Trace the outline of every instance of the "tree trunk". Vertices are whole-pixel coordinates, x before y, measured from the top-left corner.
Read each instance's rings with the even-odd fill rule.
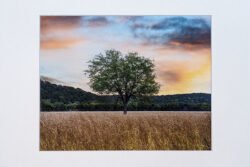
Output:
[[[124,107],[123,114],[126,115],[127,114],[127,110],[128,102],[126,102],[125,104],[124,102]]]

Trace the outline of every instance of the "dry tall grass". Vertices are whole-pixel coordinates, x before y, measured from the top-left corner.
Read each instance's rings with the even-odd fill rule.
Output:
[[[55,112],[51,113],[47,112],[41,112],[40,133],[40,149],[43,150],[211,150],[211,119],[210,112],[130,112],[126,115],[124,115],[120,112]]]

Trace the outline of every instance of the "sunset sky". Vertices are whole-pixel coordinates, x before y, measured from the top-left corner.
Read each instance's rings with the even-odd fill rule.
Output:
[[[210,16],[41,16],[40,44],[40,75],[42,79],[48,80],[54,83],[76,87],[92,92],[88,84],[89,78],[83,73],[87,68],[87,62],[95,57],[96,54],[103,53],[109,49],[115,49],[120,51],[125,54],[128,52],[138,52],[139,55],[152,59],[155,65],[156,80],[161,84],[159,95],[170,94],[192,93],[197,92],[211,93],[211,20]]]

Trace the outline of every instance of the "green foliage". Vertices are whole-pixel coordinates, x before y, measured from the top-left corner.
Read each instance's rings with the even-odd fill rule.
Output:
[[[145,96],[152,95],[159,92],[159,84],[155,82],[154,65],[150,59],[138,56],[138,53],[128,53],[127,55],[123,56],[121,52],[114,50],[107,50],[105,55],[101,54],[97,55],[93,60],[89,62],[89,68],[86,72],[90,79],[90,85],[93,90],[101,94],[114,94],[119,95],[123,103],[124,107],[124,112],[131,97]]]

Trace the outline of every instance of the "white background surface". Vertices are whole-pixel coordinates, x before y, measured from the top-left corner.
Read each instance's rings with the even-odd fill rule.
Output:
[[[80,0],[42,0],[38,1],[32,0],[0,0],[0,167],[83,167],[110,167],[114,166],[125,167],[136,167],[140,166],[147,167],[157,166],[183,167],[250,167],[250,161],[250,56],[250,3],[246,0],[205,0],[146,0],[142,1],[128,0],[121,1],[115,0],[92,0],[88,1]],[[212,151],[97,151],[39,152],[39,15],[87,15],[103,15],[108,14],[117,15],[191,15],[212,15],[212,131]]]

